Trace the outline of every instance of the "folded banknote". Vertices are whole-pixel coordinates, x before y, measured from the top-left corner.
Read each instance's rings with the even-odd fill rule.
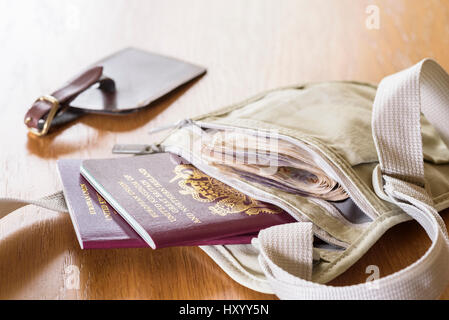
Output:
[[[260,136],[231,131],[209,130],[202,140],[202,159],[208,163],[220,169],[223,173],[236,176],[242,179],[271,186],[287,192],[334,201],[344,200],[349,197],[339,183],[327,175],[315,162],[309,151],[289,142],[274,137]]]

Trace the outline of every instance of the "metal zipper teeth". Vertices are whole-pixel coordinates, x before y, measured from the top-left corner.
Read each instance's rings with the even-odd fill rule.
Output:
[[[214,170],[208,166],[204,166],[202,162],[195,157],[192,153],[186,151],[182,148],[174,146],[169,146],[165,148],[166,152],[174,153],[188,160],[197,168],[208,175],[222,181],[231,187],[249,196],[250,197],[258,200],[276,205],[284,210],[300,222],[310,222],[310,220],[306,220],[300,212],[294,214],[297,210],[294,209],[289,205],[273,197],[268,193],[262,190],[257,189],[257,194],[247,190],[244,190],[239,186],[229,181],[229,179],[212,171]],[[333,245],[345,248],[349,245],[332,237],[333,236],[327,236],[325,233],[315,229],[314,234],[320,239]],[[252,190],[255,187],[249,186]]]
[[[363,195],[360,194],[359,190],[355,187],[350,179],[340,170],[330,163],[319,153],[315,150],[310,148],[306,143],[300,143],[295,139],[285,135],[277,134],[278,137],[295,145],[309,152],[325,173],[338,182],[344,187],[348,194],[357,206],[372,219],[375,220],[378,216],[375,210],[368,204]],[[220,125],[202,122],[200,121],[193,121],[189,124],[195,125],[201,128],[223,130],[230,129],[236,131],[247,132],[254,132],[254,129],[241,128],[224,125]]]

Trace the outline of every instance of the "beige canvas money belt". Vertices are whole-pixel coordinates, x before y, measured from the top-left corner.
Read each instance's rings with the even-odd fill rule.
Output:
[[[372,127],[374,140],[378,155],[379,163],[373,173],[373,185],[377,195],[382,199],[397,205],[424,228],[432,243],[426,253],[417,261],[403,270],[368,283],[341,287],[333,287],[312,282],[313,242],[312,222],[301,222],[281,225],[262,230],[253,242],[259,253],[258,259],[269,286],[276,295],[283,299],[424,299],[437,298],[445,289],[449,281],[449,240],[445,225],[434,206],[424,175],[423,148],[421,133],[420,116],[422,112],[437,131],[444,143],[449,147],[449,75],[433,60],[426,59],[412,67],[383,79],[378,88],[373,106]],[[0,198],[0,218],[21,207],[31,204],[59,212],[68,212],[62,191],[49,196],[33,201],[11,198]]]

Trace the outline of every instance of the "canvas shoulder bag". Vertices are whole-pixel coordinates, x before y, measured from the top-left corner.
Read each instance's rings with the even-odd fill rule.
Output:
[[[383,79],[378,87],[360,82],[323,82],[271,90],[238,104],[177,124],[162,141],[152,146],[153,151],[172,152],[184,157],[205,173],[256,199],[277,205],[292,215],[298,222],[275,226],[261,231],[250,245],[205,246],[201,247],[232,279],[254,290],[275,294],[282,299],[429,299],[439,297],[449,283],[449,242],[445,224],[438,212],[449,208],[449,76],[434,60],[426,59],[412,67]],[[192,147],[192,141],[199,139],[208,130],[229,130],[241,132],[274,132],[278,138],[309,151],[322,169],[344,187],[351,200],[351,207],[340,208],[327,201],[310,198],[228,176],[201,161],[198,150]],[[396,273],[370,282],[350,286],[334,287],[325,284],[350,268],[391,226],[414,218],[424,229],[433,243],[418,261]],[[34,204],[51,210],[67,212],[62,191],[51,196],[34,201],[9,198],[0,198],[0,217],[28,204]]]

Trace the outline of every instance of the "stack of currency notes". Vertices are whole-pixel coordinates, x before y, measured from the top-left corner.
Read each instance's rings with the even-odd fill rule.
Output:
[[[219,169],[225,174],[238,177],[244,180],[266,185],[288,192],[308,197],[313,197],[331,201],[340,201],[348,198],[347,194],[340,184],[326,174],[315,162],[310,152],[297,145],[278,138],[276,136],[258,135],[232,131],[208,130],[206,135],[202,140],[201,155],[203,160],[209,164]]]

